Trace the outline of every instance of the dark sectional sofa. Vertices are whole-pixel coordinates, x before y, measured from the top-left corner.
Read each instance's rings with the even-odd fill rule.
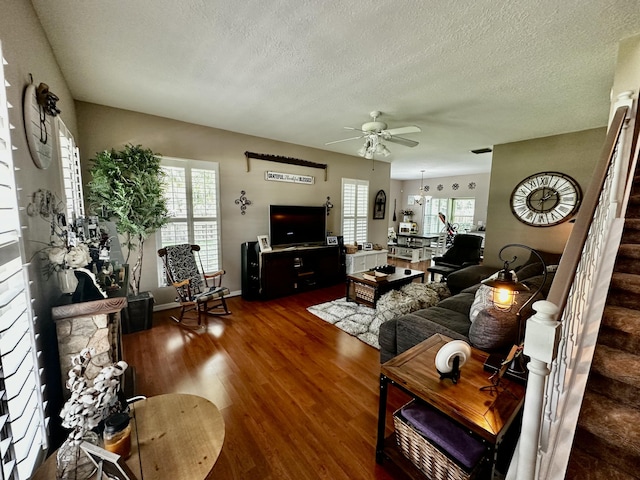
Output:
[[[471,266],[449,275],[447,283],[453,295],[441,301],[434,306],[406,314],[382,324],[379,332],[380,358],[383,363],[435,334],[439,333],[454,339],[464,340],[481,349],[487,351],[508,349],[515,341],[517,336],[517,326],[515,321],[515,312],[503,315],[496,315],[487,311],[480,312],[479,317],[491,316],[490,321],[484,322],[476,320],[472,325],[469,314],[481,281],[500,269],[484,266]],[[531,254],[528,260],[516,270],[518,279],[530,287],[532,291],[527,294],[520,294],[519,302],[524,303],[542,282],[542,267],[535,255]],[[547,280],[536,300],[546,297],[554,276],[555,268],[560,260],[560,254],[539,251],[547,266]],[[530,316],[532,312],[530,305],[523,312],[523,318]],[[489,333],[483,329],[482,324],[488,324],[494,331]],[[501,338],[486,338],[487,335],[497,335]]]

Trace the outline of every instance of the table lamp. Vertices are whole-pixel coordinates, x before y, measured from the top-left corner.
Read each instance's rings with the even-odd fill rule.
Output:
[[[516,304],[516,296],[519,292],[531,290],[530,288],[522,283],[518,282],[514,279],[509,266],[517,260],[517,255],[510,260],[503,259],[503,253],[506,249],[513,248],[521,248],[529,251],[538,258],[542,267],[542,281],[536,290],[518,309],[516,313],[516,320],[518,328],[517,339],[517,344],[520,348],[524,340],[524,325],[522,319],[522,312],[534,299],[542,289],[546,282],[547,276],[547,269],[546,264],[540,254],[534,249],[526,245],[520,244],[507,244],[500,249],[499,253],[499,257],[503,264],[503,269],[498,272],[497,278],[485,280],[481,283],[493,288],[491,299],[494,307],[502,311],[511,311]],[[524,378],[526,374],[526,370],[521,348],[513,359],[507,370],[507,375],[518,378]],[[494,364],[494,359],[487,360],[490,364]]]

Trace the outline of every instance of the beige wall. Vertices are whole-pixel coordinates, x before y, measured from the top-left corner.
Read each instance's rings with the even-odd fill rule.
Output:
[[[531,174],[546,171],[557,171],[572,176],[580,185],[584,194],[589,184],[593,169],[599,157],[606,131],[605,127],[590,130],[495,146],[493,156],[491,178],[491,187],[488,204],[487,229],[484,256],[484,264],[501,266],[498,256],[499,249],[507,243],[521,243],[541,250],[559,253],[563,251],[573,224],[567,222],[551,227],[533,227],[523,224],[515,218],[510,209],[510,196],[517,183]]]
[[[342,177],[369,180],[370,207],[376,194],[381,189],[389,194],[390,178],[390,164],[339,154],[186,123],[77,101],[77,113],[80,127],[79,144],[84,169],[96,152],[114,147],[119,148],[126,143],[141,144],[164,156],[216,162],[220,165],[220,199],[222,234],[222,267],[226,269],[225,284],[233,291],[239,291],[241,282],[240,259],[240,243],[256,240],[257,235],[268,234],[268,208],[270,204],[323,205],[329,195],[334,206],[328,218],[328,230],[340,235],[341,181]],[[155,238],[150,238],[145,247],[145,258],[141,289],[153,291],[157,304],[170,303],[176,295],[172,288],[157,288],[157,246]],[[323,170],[252,159],[248,173],[244,151],[298,158],[328,165],[326,182]],[[315,185],[305,185],[265,181],[265,171],[272,171],[315,176]],[[386,244],[387,221],[372,220],[370,213],[369,240],[376,243]],[[242,216],[234,200],[239,198],[241,190],[246,191],[246,197],[253,202]],[[83,174],[85,183],[91,176],[85,170]],[[389,197],[387,197],[387,211],[389,211]]]
[[[446,177],[430,178],[425,178],[424,181],[420,180],[408,180],[402,182],[399,200],[399,206],[401,201],[402,205],[399,209],[408,209],[414,211],[413,221],[417,223],[420,231],[422,230],[423,207],[415,205],[412,206],[408,205],[408,196],[417,194],[421,185],[430,187],[427,194],[435,198],[475,198],[474,225],[477,227],[478,220],[486,224],[487,216],[487,209],[490,185],[490,173],[485,174],[463,175]],[[475,184],[474,188],[468,187],[471,183]],[[458,184],[458,188],[454,189],[454,184]],[[440,184],[442,188],[438,190]],[[403,220],[399,217],[398,221]]]

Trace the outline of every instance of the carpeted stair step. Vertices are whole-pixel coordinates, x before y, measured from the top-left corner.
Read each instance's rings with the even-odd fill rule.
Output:
[[[640,218],[626,218],[625,221],[621,243],[625,244],[640,243]]]
[[[640,311],[621,307],[607,305],[604,310],[598,343],[631,353],[640,353]]]
[[[629,475],[621,471],[603,459],[596,458],[580,449],[574,447],[571,454],[567,471],[564,480],[636,480],[639,478],[634,475]]]
[[[614,272],[612,276],[607,303],[607,304],[617,306],[633,309],[640,310],[640,275],[624,273]]]
[[[614,272],[628,273],[638,275],[640,275],[640,244],[621,244],[619,247],[614,268]]]
[[[629,198],[629,200],[626,215],[627,218],[640,218],[640,195],[633,193]]]
[[[626,217],[622,236],[621,241],[623,243],[640,243],[640,218],[636,218]]]
[[[616,468],[629,475],[637,475],[640,462],[640,431],[637,427],[640,423],[640,411],[634,409],[591,391],[586,391],[574,440],[574,445],[589,455],[606,461]]]
[[[640,409],[640,358],[636,355],[603,345],[598,344],[595,351],[587,389],[591,391],[607,397],[612,400],[631,408]]]

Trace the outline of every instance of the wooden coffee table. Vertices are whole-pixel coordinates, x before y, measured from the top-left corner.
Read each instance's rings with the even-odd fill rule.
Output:
[[[378,300],[382,294],[410,283],[419,278],[424,283],[425,271],[406,269],[409,273],[405,273],[405,269],[400,268],[396,268],[396,272],[388,275],[383,281],[376,281],[365,279],[362,272],[347,275],[346,280],[346,300],[369,306],[375,308]]]
[[[381,366],[379,412],[376,454],[377,463],[382,463],[386,457],[401,466],[406,473],[417,478],[425,478],[401,453],[396,446],[395,434],[385,438],[385,430],[388,384],[393,385],[413,397],[419,399],[469,431],[488,445],[493,477],[499,446],[509,427],[519,412],[524,400],[525,386],[503,379],[496,391],[479,389],[490,384],[489,377],[490,373],[484,370],[483,366],[488,354],[472,347],[472,357],[462,366],[460,379],[454,385],[450,379],[441,379],[435,367],[435,357],[440,348],[452,340],[444,335],[436,334],[385,363]]]

